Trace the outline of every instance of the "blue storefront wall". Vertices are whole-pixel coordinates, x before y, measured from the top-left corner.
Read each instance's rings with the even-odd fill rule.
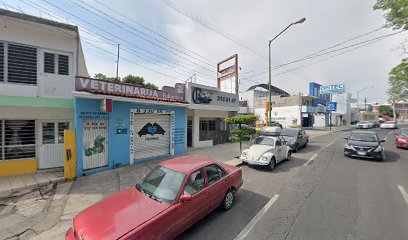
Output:
[[[131,160],[130,157],[130,117],[131,109],[146,109],[170,111],[174,111],[175,122],[174,155],[185,153],[186,149],[186,129],[186,107],[178,106],[150,105],[113,101],[113,111],[109,113],[100,112],[100,100],[76,98],[74,100],[76,140],[77,156],[77,176],[86,175],[105,170],[129,165]],[[84,149],[82,145],[83,141],[83,120],[108,120],[108,166],[91,169],[87,170],[83,170],[83,155]]]

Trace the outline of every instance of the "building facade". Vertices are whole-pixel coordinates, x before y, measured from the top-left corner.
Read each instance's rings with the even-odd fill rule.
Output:
[[[225,92],[221,91],[217,88],[192,83],[188,83],[186,99],[190,104],[188,107],[187,134],[187,145],[191,147],[206,147],[228,142],[230,134],[229,131],[229,126],[224,121],[224,119],[236,115],[239,110],[239,99],[237,94]]]
[[[0,176],[12,175],[36,172],[39,169],[45,169],[63,166],[63,133],[65,129],[74,128],[74,107],[72,93],[74,86],[74,80],[76,75],[88,76],[77,27],[44,19],[0,9],[0,162]]]

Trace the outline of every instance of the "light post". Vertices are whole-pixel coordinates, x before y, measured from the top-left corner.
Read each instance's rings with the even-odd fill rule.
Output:
[[[293,25],[298,24],[305,22],[306,18],[303,18],[299,20],[290,24],[277,35],[269,41],[268,48],[269,46],[269,103],[268,120],[269,118],[268,124],[270,127],[271,123],[271,112],[272,108],[271,97],[272,97],[271,93],[272,89],[271,82],[271,42],[273,41],[284,32]]]

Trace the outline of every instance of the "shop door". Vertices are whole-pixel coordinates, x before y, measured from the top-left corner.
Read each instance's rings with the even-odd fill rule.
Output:
[[[187,127],[187,145],[188,147],[192,147],[192,120],[188,120]]]
[[[168,154],[170,154],[170,127],[171,115],[163,114],[139,114],[135,113],[135,123],[134,150],[134,159],[140,160],[141,159],[150,158]]]
[[[108,120],[85,120],[81,122],[83,127],[82,148],[82,154],[83,170],[93,169],[94,168],[103,167],[108,165]]]
[[[64,150],[64,130],[69,129],[70,127],[70,121],[44,121],[40,123],[40,130],[39,153],[38,151],[39,156],[38,169],[45,169],[58,167],[62,167],[64,164],[64,156],[63,158]]]

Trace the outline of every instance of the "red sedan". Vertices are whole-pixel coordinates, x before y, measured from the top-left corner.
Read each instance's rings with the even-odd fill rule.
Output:
[[[408,128],[401,128],[396,131],[396,147],[399,148],[408,148]]]
[[[221,206],[224,210],[229,210],[234,204],[234,193],[241,187],[243,182],[241,168],[221,163],[205,157],[195,156],[186,156],[162,162],[148,173],[136,186],[118,193],[95,204],[78,214],[73,221],[73,227],[66,232],[66,240],[117,239],[173,239],[216,208]]]

